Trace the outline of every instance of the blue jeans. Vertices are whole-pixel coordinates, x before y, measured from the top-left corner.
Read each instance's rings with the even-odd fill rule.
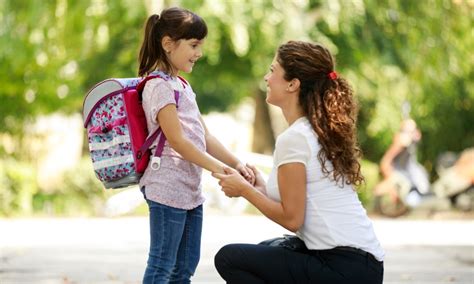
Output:
[[[179,209],[167,206],[153,201],[147,200],[150,214],[150,246],[149,255],[143,281],[144,284],[170,283],[190,283],[190,278],[194,274],[200,258],[200,246],[202,227],[203,210],[202,205],[190,210]]]

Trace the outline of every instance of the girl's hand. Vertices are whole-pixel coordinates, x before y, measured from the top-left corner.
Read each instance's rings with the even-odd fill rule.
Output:
[[[212,176],[220,180],[219,183],[227,197],[238,197],[242,196],[244,190],[251,186],[247,180],[240,174],[236,170],[229,168],[224,168],[225,174],[213,173]]]
[[[255,181],[255,174],[249,167],[244,165],[243,163],[239,162],[235,167],[236,170],[252,185],[254,185]]]

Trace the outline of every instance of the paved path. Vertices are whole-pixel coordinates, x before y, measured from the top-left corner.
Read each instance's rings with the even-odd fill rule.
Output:
[[[0,219],[0,283],[76,284],[89,283],[95,284],[140,283],[146,259],[148,239],[148,220],[144,217],[132,217],[128,218],[75,219]],[[474,222],[469,220],[459,221],[417,221],[377,219],[373,221],[378,235],[386,251],[385,268],[385,283],[474,283]],[[255,242],[283,234],[285,230],[259,216],[219,216],[212,214],[206,214],[204,223],[202,249],[202,257],[197,271],[192,283],[223,283],[213,266],[213,256],[220,247],[229,242]]]

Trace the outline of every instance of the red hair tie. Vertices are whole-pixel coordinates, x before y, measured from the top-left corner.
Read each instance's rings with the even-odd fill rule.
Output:
[[[334,80],[338,78],[338,74],[334,71],[330,71],[332,72],[328,73],[328,77],[332,80]]]

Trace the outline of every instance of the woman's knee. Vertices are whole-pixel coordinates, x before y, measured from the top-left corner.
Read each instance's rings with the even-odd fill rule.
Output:
[[[232,263],[234,258],[238,257],[239,245],[237,244],[228,244],[221,248],[217,253],[214,258],[214,262],[215,266],[218,270],[221,270],[229,267]]]

